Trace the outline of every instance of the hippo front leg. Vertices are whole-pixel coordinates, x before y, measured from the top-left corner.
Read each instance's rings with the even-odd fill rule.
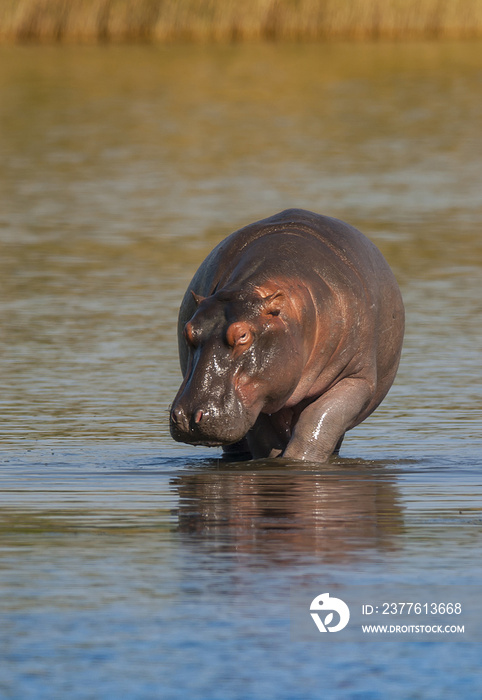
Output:
[[[325,462],[340,444],[346,430],[353,426],[370,401],[373,395],[373,387],[365,379],[347,378],[342,380],[319,398],[310,404],[302,411],[294,429],[292,437],[283,454],[285,458],[318,462]]]
[[[247,439],[252,455],[254,459],[259,459],[276,457],[281,455],[288,444],[291,436],[291,429],[293,414],[291,409],[284,408],[274,414],[260,414],[255,424],[250,430],[247,435]]]
[[[246,461],[251,459],[252,455],[247,439],[243,437],[243,439],[233,444],[223,446],[223,458],[227,461]]]

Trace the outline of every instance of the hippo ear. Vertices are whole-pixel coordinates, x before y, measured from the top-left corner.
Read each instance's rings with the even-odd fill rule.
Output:
[[[197,306],[199,306],[202,301],[207,298],[197,294],[191,289],[191,293]]]
[[[278,316],[281,310],[283,302],[284,296],[283,292],[281,290],[277,290],[267,296],[263,296],[263,310],[266,315]]]

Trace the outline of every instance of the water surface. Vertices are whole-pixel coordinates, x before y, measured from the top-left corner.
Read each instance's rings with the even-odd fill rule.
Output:
[[[480,151],[482,48],[481,44],[424,43],[167,47],[0,47],[0,370],[2,655],[0,693],[5,698],[189,698],[194,700],[350,698],[480,698],[480,645],[454,642],[337,644],[331,652],[290,638],[289,592],[311,586],[396,584],[402,582],[480,585],[482,512],[480,349],[482,182]],[[177,306],[196,267],[213,246],[233,229],[292,205],[342,218],[359,227],[381,248],[398,278],[406,304],[407,333],[400,371],[392,391],[374,415],[347,436],[340,457],[322,466],[269,462],[226,464],[217,451],[172,443],[166,413],[180,382],[175,334]]]

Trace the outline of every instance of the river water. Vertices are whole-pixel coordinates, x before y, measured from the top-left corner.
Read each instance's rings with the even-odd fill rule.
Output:
[[[417,585],[430,597],[435,584],[480,586],[482,517],[481,369],[482,174],[480,136],[482,120],[482,44],[468,43],[280,45],[274,44],[237,46],[0,47],[0,408],[0,533],[1,632],[0,697],[14,700],[72,698],[194,700],[481,698],[480,641],[346,641],[331,645],[293,637],[289,597],[306,589],[306,616],[314,587],[319,593],[343,587]],[[406,304],[407,333],[397,382],[378,411],[346,437],[340,457],[322,466],[268,462],[221,463],[219,451],[174,444],[167,429],[168,408],[180,382],[175,332],[179,301],[196,267],[215,244],[234,229],[293,205],[342,218],[360,228],[380,247],[398,278]]]

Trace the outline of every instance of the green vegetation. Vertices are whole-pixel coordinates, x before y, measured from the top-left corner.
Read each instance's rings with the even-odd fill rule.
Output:
[[[219,41],[271,39],[310,40],[337,38],[350,39],[363,39],[469,38],[482,36],[482,0],[4,0],[0,0],[0,41],[68,41],[73,42],[112,41]]]

